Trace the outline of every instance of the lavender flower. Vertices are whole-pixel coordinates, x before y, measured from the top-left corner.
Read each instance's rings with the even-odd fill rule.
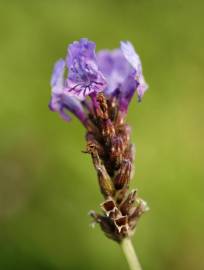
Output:
[[[69,46],[67,60],[67,66],[69,71],[68,78],[66,81],[66,87],[65,91],[76,96],[80,99],[85,99],[86,96],[92,93],[97,93],[104,90],[106,83],[103,74],[98,70],[98,66],[96,62],[95,47],[95,43],[91,42],[86,39],[80,39],[80,42],[75,42]]]
[[[51,81],[52,93],[50,105],[51,110],[59,113],[65,120],[70,121],[67,110],[77,116],[87,129],[86,137],[87,145],[85,152],[91,155],[94,167],[96,171],[101,192],[105,198],[101,205],[102,214],[98,214],[92,211],[91,215],[96,223],[99,223],[104,233],[110,238],[118,242],[132,235],[140,217],[147,210],[147,206],[134,190],[129,192],[129,183],[133,175],[134,161],[134,147],[130,140],[131,129],[125,122],[125,118],[129,104],[135,92],[137,92],[140,101],[147,88],[142,72],[141,61],[130,42],[121,42],[121,48],[112,51],[104,50],[95,54],[95,44],[87,39],[80,39],[80,41],[72,43],[68,49],[68,54],[66,60],[59,60],[55,65]],[[64,76],[66,69],[68,72],[68,77]]]
[[[107,86],[105,90],[105,95],[109,95],[113,94],[115,90],[119,89],[124,82],[127,77],[132,75],[133,76],[135,75],[135,71],[128,62],[125,58],[121,50],[120,49],[116,49],[112,51],[105,50],[99,51],[97,55],[97,62],[99,66],[100,71],[101,70],[105,77],[107,81]]]
[[[84,110],[80,101],[74,97],[71,96],[67,94],[64,90],[64,81],[65,65],[65,61],[61,59],[60,59],[55,64],[51,80],[52,94],[51,100],[49,104],[50,109],[53,111],[58,112],[63,119],[67,121],[70,121],[70,116],[65,111],[69,111],[73,113],[77,117],[78,117],[81,122],[85,124],[86,120],[86,116],[84,112]]]
[[[121,42],[121,48],[111,51],[106,50],[98,52],[97,57],[97,61],[100,69],[104,75],[108,83],[104,93],[109,96],[112,95],[117,95],[120,102],[120,110],[124,111],[126,112],[129,104],[136,90],[138,94],[138,100],[141,101],[142,97],[147,89],[148,87],[144,79],[142,72],[142,68],[140,59],[138,55],[130,42]]]
[[[51,110],[59,112],[60,116],[67,121],[70,121],[70,116],[66,113],[69,111],[76,115],[85,126],[86,124],[87,117],[83,111],[88,109],[88,113],[96,109],[97,105],[95,101],[96,93],[103,92],[107,98],[117,100],[118,106],[118,110],[126,114],[128,109],[128,106],[135,92],[137,92],[139,102],[141,100],[148,87],[144,79],[142,72],[141,60],[130,42],[121,42],[121,48],[112,51],[106,50],[99,51],[96,56],[95,51],[95,43],[84,38],[74,42],[68,47],[68,54],[66,57],[66,62],[62,59],[57,62],[54,69],[51,82],[52,90],[52,96],[50,104]],[[86,96],[91,96],[93,102],[86,100]],[[64,74],[67,69],[68,73],[68,77],[64,79]]]

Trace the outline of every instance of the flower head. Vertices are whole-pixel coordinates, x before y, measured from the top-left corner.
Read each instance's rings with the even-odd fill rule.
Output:
[[[112,51],[108,50],[102,50],[95,54],[95,43],[84,38],[69,45],[68,49],[68,53],[65,60],[60,59],[55,65],[51,80],[52,94],[50,105],[51,111],[57,111],[63,119],[69,121],[71,117],[66,113],[69,111],[76,115],[84,124],[87,118],[95,111],[96,111],[98,106],[96,97],[98,93],[102,92],[107,99],[116,101],[118,107],[118,111],[122,111],[124,115],[127,113],[128,107],[131,100],[135,93],[137,91],[139,101],[141,100],[148,87],[144,79],[142,72],[142,67],[140,59],[130,42],[121,42],[121,47]],[[87,96],[91,96],[91,100],[87,100]],[[64,76],[66,72],[68,75]]]

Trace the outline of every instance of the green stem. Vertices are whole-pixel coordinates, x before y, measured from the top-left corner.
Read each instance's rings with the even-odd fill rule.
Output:
[[[121,242],[121,246],[124,254],[129,265],[130,270],[142,270],[141,266],[138,259],[130,238],[126,238]]]

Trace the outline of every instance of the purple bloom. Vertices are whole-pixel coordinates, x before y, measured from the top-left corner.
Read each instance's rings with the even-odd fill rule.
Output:
[[[117,94],[120,105],[120,109],[125,112],[136,90],[138,94],[138,100],[140,101],[145,92],[148,87],[144,79],[142,72],[142,68],[140,59],[138,55],[130,42],[121,42],[121,48],[112,51],[104,50],[97,53],[97,61],[99,68],[105,76],[107,82],[107,86],[104,91],[107,96],[111,95],[113,96]]]
[[[84,38],[74,42],[68,47],[68,53],[65,60],[61,59],[55,65],[51,80],[52,94],[51,100],[49,105],[51,110],[59,113],[61,117],[67,121],[70,121],[70,116],[66,113],[69,111],[76,115],[85,126],[91,113],[98,111],[98,107],[97,94],[102,91],[107,100],[114,98],[117,102],[119,111],[126,113],[130,102],[135,92],[137,92],[139,102],[148,86],[145,81],[142,72],[142,67],[140,59],[130,42],[121,42],[121,48],[110,51],[108,50],[103,50],[95,54],[95,43]],[[91,100],[86,99],[87,95],[91,97]],[[65,78],[65,71],[68,71],[68,74]]]
[[[85,123],[86,117],[84,113],[83,108],[80,101],[78,100],[74,97],[69,96],[68,94],[64,92],[64,80],[65,66],[65,62],[62,58],[60,60],[56,62],[53,72],[51,80],[52,93],[51,100],[49,106],[52,111],[58,112],[63,119],[67,121],[70,121],[70,117],[66,112],[67,110],[71,112],[77,116],[83,123]]]
[[[80,41],[76,41],[70,45],[68,49],[67,64],[69,72],[68,74],[68,78],[66,81],[66,87],[65,91],[74,96],[82,100],[88,95],[99,92],[104,90],[106,86],[106,82],[103,75],[99,70],[97,65],[95,51],[95,44],[87,39],[80,39]]]
[[[120,89],[121,85],[123,84],[127,77],[131,75],[135,76],[135,71],[127,61],[124,56],[121,50],[120,49],[116,49],[112,51],[105,50],[98,52],[97,57],[97,61],[100,69],[104,75],[107,81],[107,86],[104,92],[108,95],[114,94],[114,90]]]
[[[141,100],[144,94],[148,87],[147,83],[146,83],[142,73],[142,68],[141,61],[139,56],[136,52],[132,44],[128,41],[124,42],[121,42],[121,49],[125,58],[135,70],[136,72],[136,79],[138,83],[137,90],[139,102]]]

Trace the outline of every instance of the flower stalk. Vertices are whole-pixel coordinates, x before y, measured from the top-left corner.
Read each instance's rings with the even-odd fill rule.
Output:
[[[130,270],[142,270],[142,269],[137,256],[133,246],[132,242],[130,238],[125,238],[121,243],[121,247],[125,257],[128,263]]]

